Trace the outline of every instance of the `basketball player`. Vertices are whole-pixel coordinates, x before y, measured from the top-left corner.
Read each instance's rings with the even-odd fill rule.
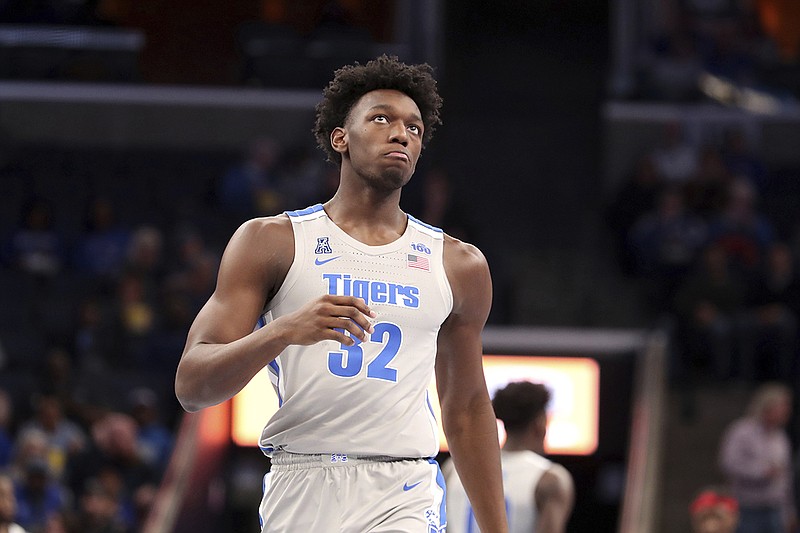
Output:
[[[512,383],[497,392],[493,400],[493,405],[498,418],[503,421],[508,436],[501,455],[506,508],[510,533],[564,533],[574,502],[574,487],[572,477],[564,467],[543,457],[547,422],[546,407],[550,399],[550,391],[543,385],[522,381]],[[448,461],[444,467],[448,491],[448,533],[477,532],[484,530],[475,524],[473,508],[469,503],[458,475]]]
[[[429,65],[407,65],[384,55],[364,65],[357,64],[337,70],[318,105],[315,132],[319,145],[340,169],[340,184],[334,196],[323,205],[243,223],[231,239],[222,258],[216,290],[193,322],[176,375],[176,395],[186,410],[194,411],[223,402],[238,393],[258,371],[267,365],[281,406],[263,429],[260,446],[272,460],[260,509],[262,532],[442,532],[446,524],[444,479],[433,457],[438,452],[437,427],[426,391],[435,373],[445,432],[480,525],[486,532],[507,532],[495,418],[483,376],[481,334],[491,303],[491,279],[486,261],[478,250],[406,214],[398,207],[402,189],[412,176],[422,148],[439,122],[440,97]]]

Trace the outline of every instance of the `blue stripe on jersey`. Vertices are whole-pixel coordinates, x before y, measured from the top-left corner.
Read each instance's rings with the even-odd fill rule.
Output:
[[[438,233],[443,233],[443,230],[434,226],[428,224],[423,222],[409,214],[407,214],[408,218],[412,221],[422,226]]]
[[[280,382],[280,368],[276,360],[273,360],[268,363],[269,370],[276,376],[278,380],[278,385]],[[276,386],[276,393],[278,396],[279,407],[282,407],[283,399],[279,391],[279,387]]]
[[[447,522],[446,517],[446,486],[443,474],[437,461],[429,457],[428,462],[436,467],[436,482],[442,491],[442,500],[440,504],[439,516],[440,518],[440,527],[445,526]]]
[[[276,360],[272,360],[268,365],[269,368],[276,377],[278,379],[278,383],[280,383],[280,368]],[[256,329],[260,329],[266,325],[266,319],[263,315],[258,319]],[[278,395],[279,407],[281,407],[283,403],[283,400],[280,394],[278,387],[276,385],[276,394]]]
[[[295,217],[302,216],[314,213],[319,211],[323,209],[323,205],[318,203],[302,210],[290,211],[286,211],[286,214],[291,217]]]
[[[431,403],[430,398],[429,392],[427,390],[426,393],[425,399],[429,410],[434,420],[436,420],[436,415]]]

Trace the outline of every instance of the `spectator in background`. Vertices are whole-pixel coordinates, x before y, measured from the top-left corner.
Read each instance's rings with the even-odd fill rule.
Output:
[[[41,197],[32,197],[23,204],[20,223],[17,229],[12,233],[6,246],[6,254],[11,265],[20,271],[39,277],[50,278],[59,274],[64,266],[65,258],[65,251],[62,236],[55,230],[53,218],[53,208],[50,202]]]
[[[73,456],[67,467],[66,484],[74,494],[81,494],[95,482],[100,482],[104,491],[111,495],[110,502],[105,494],[90,493],[89,497],[101,497],[101,501],[92,503],[113,503],[118,512],[118,516],[125,525],[133,527],[139,514],[137,509],[139,505],[148,506],[149,502],[143,500],[142,494],[153,494],[159,479],[158,473],[145,461],[137,444],[137,425],[131,416],[121,413],[109,412],[94,423],[91,429],[92,439],[91,443],[83,453]]]
[[[163,291],[160,301],[159,310],[161,317],[160,323],[151,340],[149,359],[151,371],[167,371],[172,372],[177,365],[181,351],[185,343],[185,337],[194,315],[188,298],[178,287],[166,286]]]
[[[727,202],[731,181],[731,176],[727,169],[719,152],[715,147],[707,146],[701,150],[697,169],[684,184],[684,191],[687,207],[692,211],[708,221],[713,219],[721,213]]]
[[[297,205],[310,206],[328,198],[327,196],[322,197],[324,190],[325,169],[315,152],[306,146],[297,146],[286,150],[280,170],[280,184],[285,205]]]
[[[736,325],[743,308],[745,296],[745,285],[730,267],[726,250],[718,245],[712,245],[705,249],[697,269],[689,275],[676,292],[673,308],[678,323],[678,341],[683,347],[682,354],[684,358],[680,371],[692,370],[702,361],[710,361],[714,376],[719,379],[725,379],[731,377],[733,362],[733,347],[736,331]],[[691,378],[693,373],[683,377]]]
[[[55,345],[48,352],[45,358],[43,368],[39,377],[38,390],[47,395],[56,397],[62,406],[64,414],[70,419],[75,421],[80,425],[83,421],[83,407],[76,396],[78,385],[74,371],[72,357],[66,349]]]
[[[710,487],[702,489],[689,506],[692,529],[692,533],[736,533],[739,520],[739,508],[737,500],[731,496],[727,490],[714,487]]]
[[[175,253],[167,266],[167,278],[166,282],[168,286],[172,283],[172,279],[184,272],[190,269],[192,265],[206,257],[216,257],[220,255],[214,252],[206,241],[202,234],[196,228],[191,225],[184,225],[178,229],[173,237]]]
[[[89,295],[79,304],[77,326],[74,335],[74,343],[75,357],[78,373],[84,376],[96,376],[107,370],[109,364],[107,360],[115,351],[117,343],[113,326],[113,322],[108,303],[98,295]]]
[[[775,231],[768,219],[758,211],[756,205],[757,200],[755,188],[746,180],[740,178],[731,183],[726,204],[722,212],[712,220],[709,226],[709,241],[722,247],[731,259],[731,265],[747,277],[754,276],[763,265],[769,249],[775,241]]]
[[[75,522],[70,529],[70,531],[92,533],[132,533],[133,529],[127,525],[120,516],[120,502],[117,494],[98,479],[91,478],[87,481],[84,489],[80,492],[79,503],[79,508]]]
[[[632,174],[616,192],[607,209],[606,220],[610,228],[614,232],[618,257],[623,273],[630,275],[636,274],[636,259],[628,244],[628,238],[634,225],[638,221],[646,214],[655,210],[664,185],[663,179],[658,173],[652,157],[646,154],[638,159]]]
[[[63,407],[58,397],[50,394],[40,394],[35,400],[35,412],[33,418],[23,423],[19,431],[19,439],[23,439],[28,431],[43,432],[47,441],[47,459],[51,472],[57,479],[61,479],[65,465],[70,457],[83,451],[86,445],[86,435],[78,425],[64,416]]]
[[[88,204],[84,222],[84,231],[79,238],[75,250],[75,268],[85,276],[98,278],[102,281],[107,283],[113,280],[121,271],[125,263],[130,237],[130,231],[117,222],[115,208],[111,200],[105,197],[96,197]]]
[[[676,290],[693,267],[707,239],[707,228],[703,220],[685,208],[682,194],[677,188],[671,187],[663,190],[660,196],[656,210],[646,214],[637,222],[631,230],[628,243],[631,255],[636,263],[636,272],[650,282],[650,301],[652,309],[659,314],[668,310]]]
[[[14,521],[17,513],[17,507],[13,484],[11,478],[4,474],[0,474],[0,533],[27,533],[24,529]]]
[[[137,425],[137,441],[140,453],[144,461],[160,474],[164,472],[170,457],[173,445],[173,433],[160,421],[160,412],[158,398],[153,390],[146,388],[139,388],[131,391],[128,398],[130,409],[130,413]]]
[[[167,289],[177,291],[185,299],[193,316],[205,303],[208,297],[214,290],[219,262],[219,258],[208,251],[204,251],[193,257],[189,263],[181,270],[174,272],[167,281]]]
[[[126,255],[125,271],[141,277],[145,285],[146,292],[149,298],[154,298],[164,274],[163,249],[163,235],[161,230],[153,226],[145,225],[137,228],[131,238]]]
[[[16,495],[18,511],[17,520],[19,524],[32,532],[44,532],[48,520],[54,515],[66,509],[68,504],[67,494],[62,486],[51,477],[49,464],[44,459],[35,459],[27,463],[24,478],[16,483]]]
[[[720,447],[720,466],[730,485],[733,496],[738,500],[740,507],[740,520],[739,533],[791,533],[797,525],[797,515],[794,503],[792,455],[790,440],[786,430],[791,414],[792,392],[786,385],[775,383],[766,383],[759,387],[753,395],[745,415],[731,423],[722,436]]]
[[[114,351],[107,354],[107,358],[115,369],[140,368],[149,366],[150,343],[158,325],[158,306],[154,296],[148,295],[147,283],[143,275],[132,271],[126,271],[119,279],[116,287],[117,293],[114,319],[116,335],[120,342]]]
[[[683,124],[673,121],[664,125],[662,144],[652,151],[651,155],[658,174],[664,178],[667,183],[678,184],[684,183],[695,173],[698,163],[697,147],[686,139]]]
[[[24,480],[26,473],[28,464],[35,461],[47,461],[48,457],[48,445],[47,436],[42,430],[30,430],[26,432],[18,434],[15,440],[14,448],[12,454],[12,460],[7,470],[8,474],[11,476],[15,483],[20,483]]]
[[[278,166],[281,154],[281,145],[272,138],[258,138],[251,142],[245,159],[228,170],[220,180],[218,192],[220,207],[226,212],[240,220],[257,216],[273,215],[281,212],[285,203],[281,190],[282,186],[279,179]]]
[[[464,208],[460,204],[455,196],[450,178],[446,170],[441,167],[433,167],[427,171],[422,182],[422,202],[419,211],[421,219],[434,226],[442,228],[451,235],[459,239],[471,242],[475,238],[467,215]]]
[[[550,391],[543,384],[520,381],[511,383],[496,392],[492,403],[497,417],[503,422],[507,437],[501,453],[504,490],[510,532],[561,533],[565,532],[574,503],[574,487],[571,474],[562,466],[545,458],[545,439],[547,428],[547,414],[546,409],[551,397]],[[443,469],[446,481],[447,491],[448,532],[455,533],[478,531],[465,491],[452,464],[448,462]]]
[[[173,371],[185,344],[186,333],[195,315],[213,291],[219,262],[218,255],[211,251],[202,237],[194,228],[187,227],[182,229],[176,237],[178,252],[169,266],[167,275],[160,294],[159,307],[161,318],[151,344],[151,364],[156,368]]]
[[[748,315],[743,328],[742,361],[747,364],[751,375],[757,376],[760,369],[755,369],[755,361],[764,360],[774,363],[766,371],[767,378],[791,381],[794,376],[794,363],[797,353],[797,342],[798,310],[800,310],[800,280],[797,276],[793,256],[788,246],[782,243],[777,243],[769,248],[764,266],[750,285],[748,297]]]

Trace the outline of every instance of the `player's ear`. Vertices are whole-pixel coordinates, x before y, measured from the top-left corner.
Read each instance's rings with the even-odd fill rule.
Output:
[[[340,127],[335,127],[331,133],[330,138],[331,145],[334,150],[339,153],[345,153],[347,150],[347,146],[348,140],[346,131]]]
[[[534,421],[534,426],[535,424],[536,429],[541,435],[545,435],[547,431],[548,420],[546,412],[541,414],[537,415]]]

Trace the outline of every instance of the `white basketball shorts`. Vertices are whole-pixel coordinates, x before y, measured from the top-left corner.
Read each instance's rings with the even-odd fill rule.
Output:
[[[308,455],[277,452],[272,456],[272,469],[264,476],[264,493],[259,510],[262,533],[440,533],[445,531],[445,482],[438,464],[434,459],[400,459],[388,457],[358,457],[340,454]]]

